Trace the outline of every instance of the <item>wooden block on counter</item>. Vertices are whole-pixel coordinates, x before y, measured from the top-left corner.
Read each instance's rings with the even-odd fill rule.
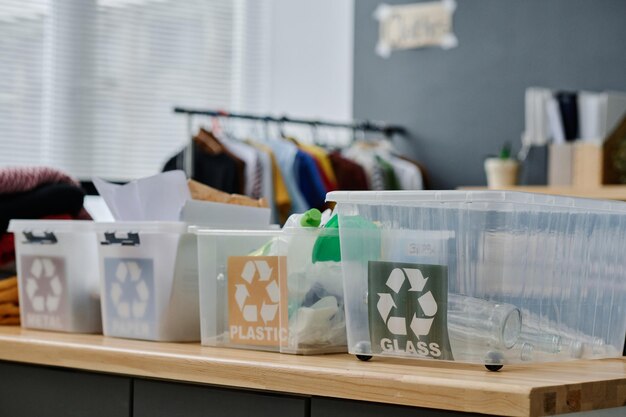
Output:
[[[548,186],[568,186],[572,185],[573,169],[574,147],[572,143],[566,143],[562,144],[550,144],[548,151]]]
[[[589,188],[598,187],[603,184],[603,162],[604,160],[602,144],[589,142],[577,142],[573,144],[573,153],[572,186],[580,188]]]

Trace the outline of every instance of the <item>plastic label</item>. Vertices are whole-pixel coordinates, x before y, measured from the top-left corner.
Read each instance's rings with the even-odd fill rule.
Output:
[[[433,265],[375,261],[369,261],[368,266],[368,281],[369,285],[368,298],[370,334],[373,353],[421,357],[434,359],[453,360],[447,329],[447,301],[448,287],[447,267],[443,265]]]
[[[286,270],[286,257],[266,256],[237,256],[228,258],[228,285],[229,323],[230,343],[239,344],[277,347],[288,337],[287,318],[287,308],[280,308],[280,300],[287,300],[286,288],[279,275],[281,271]]]
[[[54,330],[64,330],[67,325],[68,308],[65,259],[61,257],[21,256],[21,272],[23,276],[22,285],[23,303],[21,307],[24,321],[26,327]]]
[[[154,268],[152,259],[128,258],[104,258],[104,276],[106,288],[106,308],[110,331],[113,335],[125,337],[156,339],[156,312],[154,286]]]

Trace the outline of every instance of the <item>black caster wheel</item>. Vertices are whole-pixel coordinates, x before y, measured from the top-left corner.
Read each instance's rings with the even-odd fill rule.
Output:
[[[502,369],[503,367],[503,365],[486,364],[485,367],[486,369],[492,372],[496,372]]]
[[[371,358],[372,360],[372,356],[366,355],[358,355],[358,354],[356,355],[357,359],[358,359],[365,362],[370,360]]]

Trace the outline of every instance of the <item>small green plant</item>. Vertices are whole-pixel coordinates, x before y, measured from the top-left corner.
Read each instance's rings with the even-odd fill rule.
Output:
[[[499,154],[499,159],[504,159],[502,160],[511,159],[511,146],[509,142],[505,142],[502,147]]]

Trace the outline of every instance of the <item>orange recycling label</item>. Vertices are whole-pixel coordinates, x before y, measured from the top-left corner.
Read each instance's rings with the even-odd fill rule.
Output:
[[[243,344],[265,346],[280,346],[281,341],[285,341],[288,335],[288,315],[287,308],[283,308],[281,314],[280,301],[286,302],[287,298],[286,284],[280,276],[281,272],[286,270],[286,258],[275,256],[237,256],[228,258],[228,284],[229,326],[230,342],[234,344]]]

